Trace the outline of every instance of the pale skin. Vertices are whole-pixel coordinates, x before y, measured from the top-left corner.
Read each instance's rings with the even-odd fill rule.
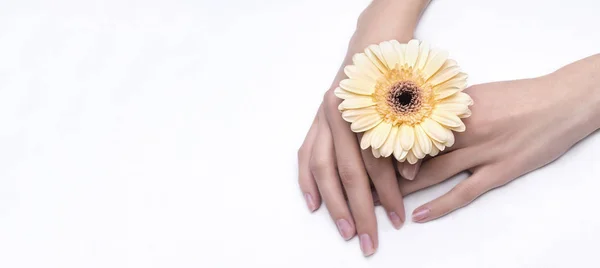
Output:
[[[456,143],[438,156],[413,165],[397,162],[392,158],[375,158],[370,150],[360,151],[357,135],[350,130],[349,124],[342,119],[337,107],[342,100],[332,94],[339,81],[345,78],[341,68],[327,92],[307,135],[299,151],[299,183],[310,211],[316,210],[324,202],[342,237],[347,240],[358,234],[363,255],[371,255],[377,250],[378,242],[373,196],[370,183],[374,185],[378,200],[385,209],[392,224],[399,230],[405,220],[405,214],[402,196],[439,183],[463,171],[469,171],[471,175],[447,193],[415,209],[412,214],[413,221],[422,223],[438,218],[466,205],[487,191],[505,184],[558,158],[579,141],[600,128],[600,54],[577,61],[548,75],[530,79],[499,82],[471,86],[464,91],[473,98],[472,117],[463,120],[468,130],[462,133],[455,133]],[[367,45],[393,39],[404,42],[411,39],[420,16],[429,1],[423,0],[375,0],[360,16],[356,31],[350,42],[346,58],[342,66],[349,64],[352,55],[364,49]],[[405,178],[415,180],[397,180],[395,169]]]

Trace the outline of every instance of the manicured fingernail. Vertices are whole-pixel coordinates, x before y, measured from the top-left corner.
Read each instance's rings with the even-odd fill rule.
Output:
[[[313,198],[311,194],[307,193],[305,193],[304,196],[309,210],[312,212],[316,209],[316,205]]]
[[[354,234],[351,226],[348,221],[347,221],[344,219],[340,219],[336,221],[336,224],[341,236],[346,240],[351,239]]]
[[[375,253],[375,250],[373,246],[373,243],[369,235],[367,234],[362,234],[359,236],[360,242],[360,246],[364,256],[369,256]]]
[[[403,223],[399,216],[394,212],[390,212],[388,215],[393,225],[396,229],[400,229]]]
[[[429,216],[430,210],[429,208],[423,207],[424,208],[420,208],[414,211],[412,215],[412,220],[415,222],[420,222],[424,220]]]
[[[415,164],[411,165],[412,164],[404,164],[403,168],[403,172],[402,172],[405,177],[405,179],[410,180],[414,180],[415,176],[416,178],[417,171],[420,165],[420,161]]]

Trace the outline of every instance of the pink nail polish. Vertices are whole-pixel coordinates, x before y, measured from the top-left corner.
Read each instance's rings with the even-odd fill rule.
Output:
[[[399,216],[394,212],[390,212],[388,215],[390,220],[392,223],[395,229],[400,229],[403,223]]]
[[[368,234],[362,234],[359,236],[360,242],[360,246],[364,256],[369,256],[376,252],[375,251],[372,240]]]
[[[406,163],[404,164],[403,168],[403,172],[402,172],[405,177],[405,179],[410,180],[414,180],[417,174],[417,170],[419,169],[421,162],[422,161],[418,161],[417,163],[413,165]]]
[[[309,210],[312,212],[316,209],[316,205],[313,198],[312,199],[312,195],[308,193],[305,193],[304,196]]]
[[[424,208],[420,208],[414,211],[412,215],[412,220],[415,222],[420,222],[424,220],[429,216],[430,210],[429,208],[423,207]]]
[[[336,221],[336,224],[341,236],[346,240],[351,239],[354,234],[352,227],[347,220],[343,219],[340,219]]]

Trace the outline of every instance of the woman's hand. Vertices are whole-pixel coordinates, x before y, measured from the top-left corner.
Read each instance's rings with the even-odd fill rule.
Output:
[[[464,121],[467,126],[466,132],[456,134],[456,143],[444,154],[424,162],[415,181],[401,181],[402,194],[407,194],[443,181],[465,170],[472,172],[471,176],[440,197],[417,208],[413,213],[413,221],[426,222],[442,216],[466,205],[487,191],[505,184],[520,176],[543,166],[553,161],[563,154],[576,143],[600,127],[600,54],[579,61],[567,66],[552,74],[534,79],[489,83],[473,86],[464,91],[473,97],[472,116]]]
[[[375,158],[369,150],[361,152],[356,134],[352,132],[348,123],[342,119],[338,106],[342,100],[334,96],[333,91],[345,76],[342,70],[350,62],[353,55],[371,44],[393,39],[406,42],[411,39],[419,17],[429,0],[376,0],[362,13],[355,33],[350,42],[346,58],[330,88],[327,92],[304,142],[299,150],[298,156],[299,166],[299,184],[310,210],[314,211],[319,207],[322,198],[342,237],[347,240],[358,234],[362,253],[367,256],[374,253],[378,244],[377,228],[370,182],[374,185],[381,203],[386,210],[392,223],[397,229],[404,223],[405,215],[402,197],[399,190],[394,166],[391,158]],[[414,166],[406,165],[402,172],[415,174]]]

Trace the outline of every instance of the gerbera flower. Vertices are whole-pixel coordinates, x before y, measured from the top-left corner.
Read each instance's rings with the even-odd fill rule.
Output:
[[[434,156],[454,144],[454,135],[452,131],[460,132],[465,131],[465,126],[461,119],[472,115],[468,107],[474,103],[468,94],[462,92],[466,86],[467,75],[461,72],[455,60],[448,59],[448,52],[430,48],[427,43],[412,40],[405,45],[393,40],[370,46],[363,52],[353,56],[353,65],[345,66],[344,71],[349,78],[342,80],[335,90],[335,96],[345,100],[338,106],[344,120],[351,123],[352,132],[363,133],[360,143],[362,150],[370,148],[375,157],[387,157],[393,154],[398,161],[407,161],[412,164],[428,155]]]

